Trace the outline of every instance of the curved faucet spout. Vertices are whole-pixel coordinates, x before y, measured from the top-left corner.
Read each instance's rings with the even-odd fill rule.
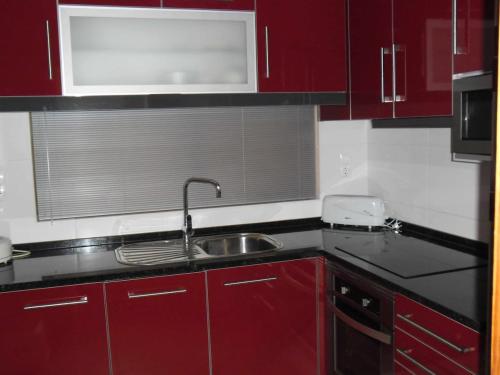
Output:
[[[193,182],[198,183],[206,183],[214,185],[216,192],[216,197],[221,199],[221,195],[222,197],[220,184],[215,180],[206,178],[196,177],[191,177],[186,180],[183,186],[183,200],[184,218],[184,222],[182,230],[183,232],[183,239],[187,249],[191,238],[193,233],[191,217],[188,213],[188,189],[189,185]]]

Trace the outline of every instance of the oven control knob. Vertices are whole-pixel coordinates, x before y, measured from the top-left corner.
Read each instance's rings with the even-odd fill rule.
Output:
[[[341,289],[341,294],[344,295],[348,294],[350,290],[348,287],[344,286],[342,286]]]
[[[363,298],[362,301],[362,306],[365,308],[369,306],[371,304],[372,300],[369,298]]]

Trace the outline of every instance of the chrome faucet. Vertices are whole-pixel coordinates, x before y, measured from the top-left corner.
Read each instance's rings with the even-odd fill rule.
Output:
[[[214,185],[216,189],[216,197],[221,199],[221,189],[220,185],[217,181],[212,179],[195,177],[191,177],[184,182],[183,189],[183,197],[184,219],[184,223],[182,228],[183,234],[183,239],[185,250],[189,249],[190,239],[194,232],[192,228],[192,220],[191,215],[188,214],[188,188],[189,184],[193,182],[202,183],[208,183]]]

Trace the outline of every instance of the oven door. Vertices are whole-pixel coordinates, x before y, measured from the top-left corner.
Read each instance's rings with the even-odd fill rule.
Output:
[[[350,307],[342,301],[336,299],[335,303],[332,307],[333,317],[333,364],[335,374],[342,375],[393,374],[393,357],[392,334],[390,327],[385,327],[380,323],[375,322],[357,310]]]

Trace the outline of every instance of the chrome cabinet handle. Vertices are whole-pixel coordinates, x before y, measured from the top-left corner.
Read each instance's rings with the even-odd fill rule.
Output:
[[[386,97],[385,94],[385,84],[384,59],[385,61],[384,55],[389,54],[391,54],[390,53],[389,49],[382,47],[380,49],[380,58],[381,72],[380,76],[381,82],[381,103],[392,103],[393,99],[390,97]]]
[[[273,281],[277,280],[277,277],[268,277],[270,278],[265,278],[250,280],[234,282],[229,282],[222,284],[225,286],[233,286],[249,284],[261,283],[266,282]]]
[[[417,375],[414,372],[409,369],[404,365],[400,362],[396,360],[394,360],[394,363],[398,365],[400,367],[404,369],[407,373],[413,375]]]
[[[269,30],[268,26],[265,26],[265,52],[266,72],[266,78],[269,79],[270,77],[270,72],[269,53]]]
[[[394,44],[393,47],[394,75],[394,94],[395,94],[394,98],[395,102],[403,102],[407,101],[406,91],[407,87],[407,79],[406,74],[407,70],[406,61],[406,47],[404,47],[400,45]],[[397,58],[397,52],[401,52],[404,53],[404,83],[405,91],[403,95],[398,95],[397,92],[397,61],[396,56]]]
[[[46,33],[47,43],[48,63],[48,71],[49,79],[52,80],[53,78],[52,60],[51,51],[50,33],[50,29],[49,20],[46,20]]]
[[[452,28],[453,36],[452,34],[453,42],[453,54],[456,55],[458,54],[458,50],[457,31],[457,1],[459,0],[452,0]]]
[[[128,298],[130,299],[134,299],[150,297],[179,294],[186,293],[188,289],[177,289],[179,290],[164,291],[160,292],[144,293],[140,293],[128,292]]]
[[[341,310],[332,304],[331,307],[336,317],[341,320],[350,327],[369,337],[378,341],[384,344],[390,345],[392,342],[392,336],[386,333],[376,330],[365,325],[357,321],[346,314]]]
[[[422,370],[430,375],[436,375],[436,373],[431,370],[418,361],[411,357],[408,353],[411,353],[411,349],[407,350],[396,349],[396,352],[412,363],[418,367]]]
[[[446,345],[452,349],[460,353],[466,353],[470,352],[475,351],[475,347],[466,347],[468,348],[461,347],[452,343],[426,328],[417,323],[410,319],[412,314],[403,315],[399,314],[396,314],[397,317],[402,320],[414,327],[434,338],[440,342]]]
[[[34,305],[36,304],[25,305],[24,310],[30,310],[41,309],[59,307],[75,305],[84,304],[88,303],[88,298],[87,296],[83,296],[75,300],[73,300],[62,302],[57,303],[39,304]]]

